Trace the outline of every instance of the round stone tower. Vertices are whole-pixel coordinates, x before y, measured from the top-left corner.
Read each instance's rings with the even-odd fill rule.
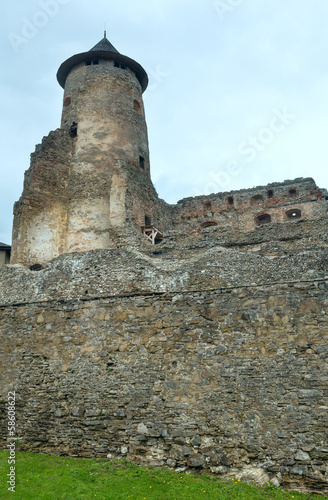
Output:
[[[88,52],[75,55],[64,62],[60,67],[57,74],[58,81],[64,89],[64,97],[61,128],[67,130],[74,141],[74,149],[69,188],[71,200],[69,209],[66,247],[67,251],[81,251],[93,248],[109,248],[114,242],[109,227],[123,227],[126,217],[126,206],[127,171],[130,169],[150,179],[148,136],[142,94],[148,84],[148,78],[144,69],[135,61],[119,53],[107,39],[105,34],[104,38]]]
[[[118,159],[141,165],[144,172],[150,177],[148,140],[142,95],[148,84],[148,78],[144,69],[135,61],[119,53],[107,39],[106,36],[94,47],[88,52],[75,55],[64,62],[60,67],[57,74],[57,78],[60,84],[64,89],[64,97],[61,127],[69,131],[72,137],[76,137],[76,147],[75,158],[78,163],[89,163],[91,156],[92,163],[96,164],[100,161],[112,162]]]
[[[63,253],[115,248],[140,242],[144,228],[154,224],[160,228],[166,223],[161,220],[166,217],[163,203],[158,198],[150,178],[148,137],[142,95],[148,84],[148,78],[144,69],[135,61],[119,53],[108,40],[105,33],[104,38],[89,51],[72,56],[61,65],[56,76],[64,91],[61,127],[44,138],[31,157],[31,165],[26,173],[22,198],[15,204],[12,251],[12,263],[23,263],[27,265],[43,264]]]
[[[104,38],[90,50],[69,58],[59,68],[57,78],[64,91],[61,127],[43,138],[42,144],[37,145],[35,151],[31,156],[31,164],[25,175],[23,194],[15,205],[11,262],[37,267],[66,252],[80,252],[97,249],[107,249],[137,244],[144,240],[145,228],[155,224],[159,228],[166,224],[163,220],[166,216],[164,204],[158,197],[150,179],[148,138],[142,94],[148,85],[148,78],[144,69],[135,61],[119,53],[107,39],[105,34]]]

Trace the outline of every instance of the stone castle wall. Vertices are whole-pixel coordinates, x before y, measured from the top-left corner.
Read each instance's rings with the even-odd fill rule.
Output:
[[[222,227],[227,226],[249,232],[258,226],[271,223],[282,223],[300,219],[311,220],[323,217],[327,214],[327,191],[319,189],[312,178],[301,178],[280,183],[273,183],[266,186],[259,186],[255,188],[183,199],[174,208],[174,223],[178,226],[184,227],[185,230],[200,230],[210,224]]]
[[[327,422],[328,399],[327,346],[328,282],[324,278],[317,281],[270,285],[256,285],[172,292],[142,292],[96,298],[32,301],[14,305],[3,305],[0,309],[2,399],[9,390],[15,389],[17,396],[17,428],[25,449],[78,456],[125,457],[138,463],[207,470],[221,477],[236,475],[244,479],[256,477],[298,489],[328,491],[325,479],[328,473]],[[5,419],[6,400],[1,400],[1,418]],[[2,433],[2,446],[6,446],[6,434]]]
[[[70,166],[73,150],[72,140],[64,130],[58,129],[44,138],[41,144],[37,146],[35,151],[31,156],[31,162],[30,167],[25,174],[23,193],[19,201],[15,203],[14,210],[13,240],[12,247],[11,262],[22,262],[28,265],[49,261],[56,256],[65,251],[65,237],[67,226],[67,215],[69,199],[69,193],[68,189]]]
[[[160,200],[149,178],[135,163],[120,159],[113,160],[113,164],[108,164],[99,168],[95,178],[95,166],[90,163],[82,164],[76,169],[73,160],[75,152],[75,139],[70,137],[66,130],[58,129],[46,136],[31,156],[31,165],[25,174],[24,189],[20,201],[15,202],[11,264],[21,263],[27,266],[38,264],[46,264],[61,254],[100,248],[116,248],[132,245],[138,247],[142,234],[141,228],[145,225],[146,216],[159,227],[170,227],[171,221],[169,207],[164,201]]]
[[[154,246],[140,239],[141,251],[132,245],[124,246],[130,234],[123,234],[123,248],[64,254],[36,273],[21,265],[4,266],[0,270],[0,331],[3,354],[0,359],[3,398],[11,388],[17,391],[17,426],[25,449],[78,456],[124,457],[140,463],[209,471],[221,477],[237,476],[243,479],[255,479],[307,491],[328,491],[328,453],[326,443],[328,433],[327,318],[328,300],[327,217],[318,219],[266,224],[247,232],[231,227],[210,226],[194,233],[171,231],[162,244]],[[5,419],[5,398],[0,401],[1,418]]]

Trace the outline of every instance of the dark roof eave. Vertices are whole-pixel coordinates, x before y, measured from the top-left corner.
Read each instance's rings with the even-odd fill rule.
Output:
[[[6,251],[10,252],[11,250],[11,246],[6,244],[0,243],[0,250],[3,251],[5,250]]]
[[[111,60],[128,65],[136,74],[141,86],[143,92],[145,91],[148,85],[148,76],[146,72],[141,65],[132,59],[126,56],[117,53],[105,51],[89,51],[83,53],[77,54],[68,59],[61,64],[57,73],[57,79],[60,85],[64,88],[65,86],[66,79],[70,71],[77,65],[85,61],[96,59],[104,59]]]

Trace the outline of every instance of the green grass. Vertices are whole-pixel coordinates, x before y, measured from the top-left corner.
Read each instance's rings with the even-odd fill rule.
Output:
[[[6,483],[9,470],[7,451],[0,451],[0,498],[5,500],[10,498],[28,500],[65,500],[89,500],[93,499],[100,500],[207,500],[260,500],[264,499],[285,500],[291,499],[300,500],[312,500],[323,498],[316,495],[306,495],[282,491],[269,485],[258,488],[235,480],[220,482],[215,478],[203,475],[199,476],[180,474],[164,468],[143,468],[130,463],[122,462],[114,462],[98,459],[78,459],[20,452],[16,453],[16,492],[8,492]]]

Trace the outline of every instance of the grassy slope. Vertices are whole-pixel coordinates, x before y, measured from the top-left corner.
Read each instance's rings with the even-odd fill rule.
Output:
[[[258,488],[232,480],[221,482],[212,477],[181,474],[166,469],[142,468],[129,463],[100,460],[77,459],[18,452],[16,456],[16,493],[8,492],[6,483],[9,470],[8,459],[8,452],[0,450],[0,499],[12,498],[26,500],[48,500],[52,499],[61,500],[93,499],[102,500],[167,500],[260,500],[264,499],[285,500],[291,499],[300,500],[312,500],[323,498],[316,495],[304,495],[295,493],[285,492],[268,485]]]

